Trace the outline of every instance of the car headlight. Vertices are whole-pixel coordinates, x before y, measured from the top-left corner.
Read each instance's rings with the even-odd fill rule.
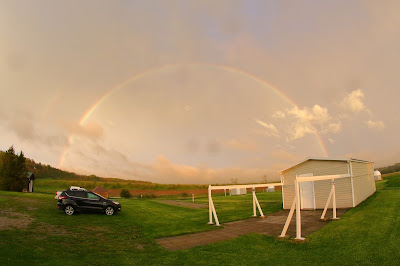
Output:
[[[119,205],[121,203],[114,201],[112,201],[114,204]]]

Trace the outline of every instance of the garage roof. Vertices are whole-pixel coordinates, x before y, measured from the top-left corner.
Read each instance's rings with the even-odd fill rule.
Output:
[[[337,158],[319,157],[310,157],[290,167],[280,171],[277,173],[281,174],[284,172],[297,166],[304,163],[304,162],[312,160],[329,161],[337,161],[350,162],[350,161],[362,163],[370,163],[372,162],[353,158]]]

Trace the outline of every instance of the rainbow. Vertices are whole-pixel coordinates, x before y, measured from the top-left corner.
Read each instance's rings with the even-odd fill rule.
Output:
[[[290,104],[295,107],[298,107],[297,104],[282,91],[276,87],[262,79],[256,76],[239,69],[230,66],[214,64],[204,63],[179,63],[175,64],[170,64],[159,67],[153,68],[134,75],[125,80],[111,88],[96,101],[84,114],[81,118],[79,123],[82,127],[100,105],[115,92],[120,89],[126,85],[142,78],[147,75],[156,73],[165,70],[183,66],[204,66],[217,69],[222,70],[236,74],[239,74],[252,80],[258,83],[263,86],[273,89],[274,93],[281,97]],[[325,156],[328,157],[328,152],[326,147],[320,135],[314,126],[310,121],[310,125]],[[60,158],[58,167],[60,168],[63,163],[68,150],[68,146],[65,146],[62,153]],[[73,141],[73,135],[70,135],[68,139],[70,145]]]

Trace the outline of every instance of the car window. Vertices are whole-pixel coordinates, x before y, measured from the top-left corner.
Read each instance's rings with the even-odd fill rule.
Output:
[[[84,191],[75,191],[75,196],[78,197],[83,198],[87,198],[87,193]]]
[[[74,191],[69,190],[65,192],[70,196],[75,196],[75,194],[76,196],[75,191]]]
[[[96,200],[100,199],[99,196],[96,195],[90,192],[86,193],[88,194],[88,198],[91,199],[96,199]]]

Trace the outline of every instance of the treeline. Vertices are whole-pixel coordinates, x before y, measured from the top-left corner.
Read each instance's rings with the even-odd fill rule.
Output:
[[[151,182],[136,180],[125,180],[117,178],[109,178],[99,177],[95,175],[80,175],[72,172],[64,171],[42,163],[37,163],[32,159],[25,157],[22,151],[17,155],[13,147],[12,145],[7,151],[0,151],[0,190],[21,190],[19,189],[15,189],[15,186],[11,189],[9,185],[2,185],[2,181],[7,180],[6,183],[10,183],[12,178],[20,183],[22,182],[22,177],[26,178],[27,172],[33,172],[36,179],[47,179],[64,180],[87,181],[124,182],[128,182],[147,185],[148,184],[154,184]],[[17,178],[16,176],[22,176]]]
[[[17,155],[12,145],[6,152],[0,153],[0,190],[13,191],[22,191],[26,187],[28,182],[27,179],[27,172],[25,163],[25,159],[24,155],[22,151]]]
[[[58,169],[51,166],[35,162],[34,160],[27,158],[26,161],[26,167],[29,171],[34,173],[37,179],[48,179],[65,180],[88,181],[99,181],[116,182],[127,181],[129,180],[125,180],[117,178],[109,178],[99,177],[95,175],[80,175],[73,172],[70,172]],[[130,180],[128,181],[134,183],[151,183],[151,182],[136,180]]]
[[[398,172],[400,171],[400,163],[396,163],[396,164],[389,166],[380,168],[376,168],[382,173],[380,174],[385,174],[389,173]]]

